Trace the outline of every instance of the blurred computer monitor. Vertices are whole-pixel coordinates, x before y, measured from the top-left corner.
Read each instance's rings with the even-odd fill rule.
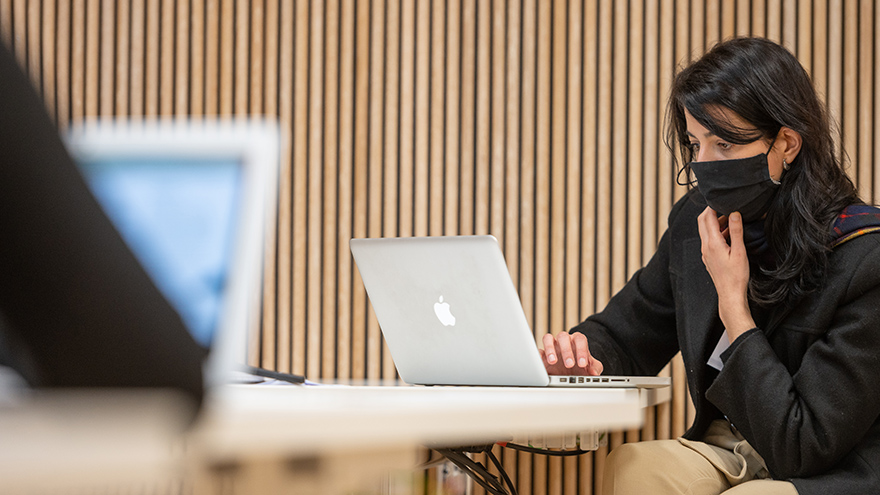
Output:
[[[279,134],[275,124],[259,121],[151,121],[95,120],[73,128],[67,137],[67,145],[97,200],[161,292],[175,308],[196,341],[210,351],[204,368],[207,387],[227,382],[231,374],[246,362],[248,319],[258,311],[263,249],[267,221],[274,209],[279,150]]]

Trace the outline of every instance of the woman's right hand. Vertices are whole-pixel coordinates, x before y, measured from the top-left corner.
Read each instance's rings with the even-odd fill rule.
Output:
[[[549,333],[544,335],[542,340],[544,348],[539,350],[547,372],[551,375],[587,375],[596,376],[601,374],[604,370],[602,363],[590,354],[586,336],[579,332],[570,333],[562,332],[555,336]]]

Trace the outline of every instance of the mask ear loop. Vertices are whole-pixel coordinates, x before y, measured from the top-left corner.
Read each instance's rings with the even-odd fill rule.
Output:
[[[774,148],[775,142],[778,137],[779,130],[771,142],[770,146],[765,154],[769,158],[769,153]],[[787,171],[790,167],[786,162],[784,157],[782,163],[783,167],[783,171]],[[780,180],[776,180],[771,177],[772,182],[777,185],[781,185],[782,176],[780,176]],[[781,126],[780,129],[781,131]]]
[[[676,175],[676,183],[681,186],[694,186],[697,181],[695,180],[682,181],[681,177],[683,172],[688,176],[690,176],[690,165],[683,165],[679,170]]]

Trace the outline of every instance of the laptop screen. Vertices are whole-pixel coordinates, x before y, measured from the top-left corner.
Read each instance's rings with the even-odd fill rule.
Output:
[[[91,189],[109,217],[159,289],[177,311],[197,342],[206,347],[211,345],[221,317],[224,289],[230,270],[237,216],[241,200],[242,164],[229,158],[208,159],[197,157],[114,157],[105,155],[99,158],[80,160],[79,164]]]

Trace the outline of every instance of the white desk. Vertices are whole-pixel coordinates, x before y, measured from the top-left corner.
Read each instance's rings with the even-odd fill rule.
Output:
[[[206,403],[205,413],[190,438],[192,450],[199,454],[198,465],[234,466],[241,473],[239,478],[259,482],[261,493],[329,493],[359,487],[372,474],[391,469],[414,468],[418,446],[453,446],[486,444],[532,434],[559,435],[593,429],[625,429],[641,426],[644,406],[668,400],[668,389],[640,392],[634,389],[596,390],[533,388],[468,387],[274,386],[270,387],[241,385],[229,387]],[[292,490],[290,478],[285,481],[285,471],[299,470],[296,490]]]
[[[645,406],[668,399],[668,390],[641,394],[636,390],[590,390],[474,387],[279,386],[241,385],[225,387],[218,393],[208,397],[198,421],[185,435],[180,436],[180,418],[174,398],[159,394],[133,394],[125,392],[39,393],[0,408],[0,477],[7,492],[29,493],[42,488],[135,485],[140,486],[182,479],[199,493],[274,494],[338,493],[375,485],[385,472],[412,470],[421,446],[453,446],[487,444],[521,435],[570,433],[594,428],[625,429],[640,426]],[[218,488],[218,478],[233,478],[232,487]]]

